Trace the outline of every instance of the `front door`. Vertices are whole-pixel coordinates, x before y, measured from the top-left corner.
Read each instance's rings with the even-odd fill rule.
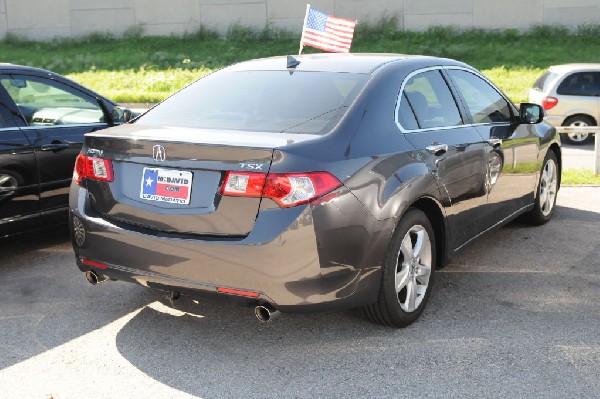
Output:
[[[398,118],[407,139],[420,153],[431,171],[437,178],[441,193],[446,197],[445,209],[450,230],[449,245],[451,250],[457,249],[474,237],[486,227],[482,222],[487,198],[485,189],[487,144],[474,127],[465,125],[462,115],[442,73],[438,68],[415,74],[407,80],[400,100]]]
[[[37,167],[33,149],[25,134],[17,127],[6,105],[7,96],[0,86],[0,237],[33,227],[39,214],[39,193]]]
[[[535,126],[519,124],[515,109],[509,102],[495,87],[473,72],[462,69],[450,69],[446,70],[466,107],[473,124],[488,145],[486,147],[487,168],[486,179],[486,188],[488,200],[486,215],[486,225],[491,226],[500,222],[533,203],[537,172],[542,168],[538,160],[539,148],[539,138],[536,134]]]
[[[40,212],[47,212],[67,208],[69,189],[75,159],[82,148],[84,134],[90,132],[108,127],[106,114],[96,99],[72,87],[57,81],[37,76],[13,74],[0,76],[0,83],[7,91],[13,102],[12,106],[16,109],[22,120],[22,129],[33,146],[39,169],[40,195]]]

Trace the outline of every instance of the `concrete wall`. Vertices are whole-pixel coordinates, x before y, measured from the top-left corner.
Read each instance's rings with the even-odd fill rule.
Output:
[[[203,26],[225,33],[231,25],[245,26],[260,30],[267,26],[282,28],[295,32],[301,31],[307,0],[37,0],[0,0],[0,38],[9,33],[34,39],[79,36],[96,32],[111,32],[117,36],[132,28],[141,28],[146,35],[161,35],[193,33]],[[600,0],[312,0],[311,5],[336,16],[358,19],[360,23],[376,23],[384,17],[397,17],[398,29],[413,30],[424,30],[433,25],[452,25],[464,28],[504,29],[511,28],[526,30],[532,25],[547,24],[560,24],[573,28],[583,24],[600,24]]]

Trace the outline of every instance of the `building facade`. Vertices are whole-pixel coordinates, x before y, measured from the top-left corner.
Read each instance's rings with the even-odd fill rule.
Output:
[[[98,32],[109,32],[118,37],[132,28],[147,35],[176,35],[196,32],[203,26],[223,34],[232,26],[241,26],[261,30],[267,27],[281,28],[294,32],[301,31],[307,0],[68,0],[0,0],[0,39],[7,34],[33,39],[51,39],[57,37],[76,37]],[[454,26],[461,28],[505,29],[511,28],[526,30],[532,26],[544,24],[558,24],[573,28],[586,24],[600,24],[600,0],[312,0],[310,5],[340,17],[356,19],[361,23],[373,24],[395,16],[399,30],[424,30],[433,25]]]

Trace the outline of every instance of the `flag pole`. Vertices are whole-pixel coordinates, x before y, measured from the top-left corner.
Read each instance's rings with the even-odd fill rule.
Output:
[[[301,55],[304,46],[303,45],[304,35],[308,17],[309,12],[310,8],[310,4],[307,4],[307,7],[305,16],[303,24],[302,36],[301,37],[299,52],[299,55]]]

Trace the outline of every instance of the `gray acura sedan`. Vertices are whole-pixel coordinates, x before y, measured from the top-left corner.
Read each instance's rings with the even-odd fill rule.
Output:
[[[211,74],[172,96],[130,124],[87,135],[75,168],[70,198],[70,221],[77,264],[92,284],[112,279],[129,281],[170,292],[172,296],[210,294],[239,298],[255,307],[256,316],[264,322],[280,312],[301,312],[357,307],[373,322],[396,327],[408,326],[422,313],[431,291],[436,269],[443,266],[460,249],[479,236],[520,216],[534,224],[543,224],[552,217],[560,181],[561,150],[555,129],[542,122],[544,114],[540,105],[522,103],[519,108],[478,71],[468,65],[448,59],[387,54],[320,54],[294,57],[279,57],[242,62]]]

